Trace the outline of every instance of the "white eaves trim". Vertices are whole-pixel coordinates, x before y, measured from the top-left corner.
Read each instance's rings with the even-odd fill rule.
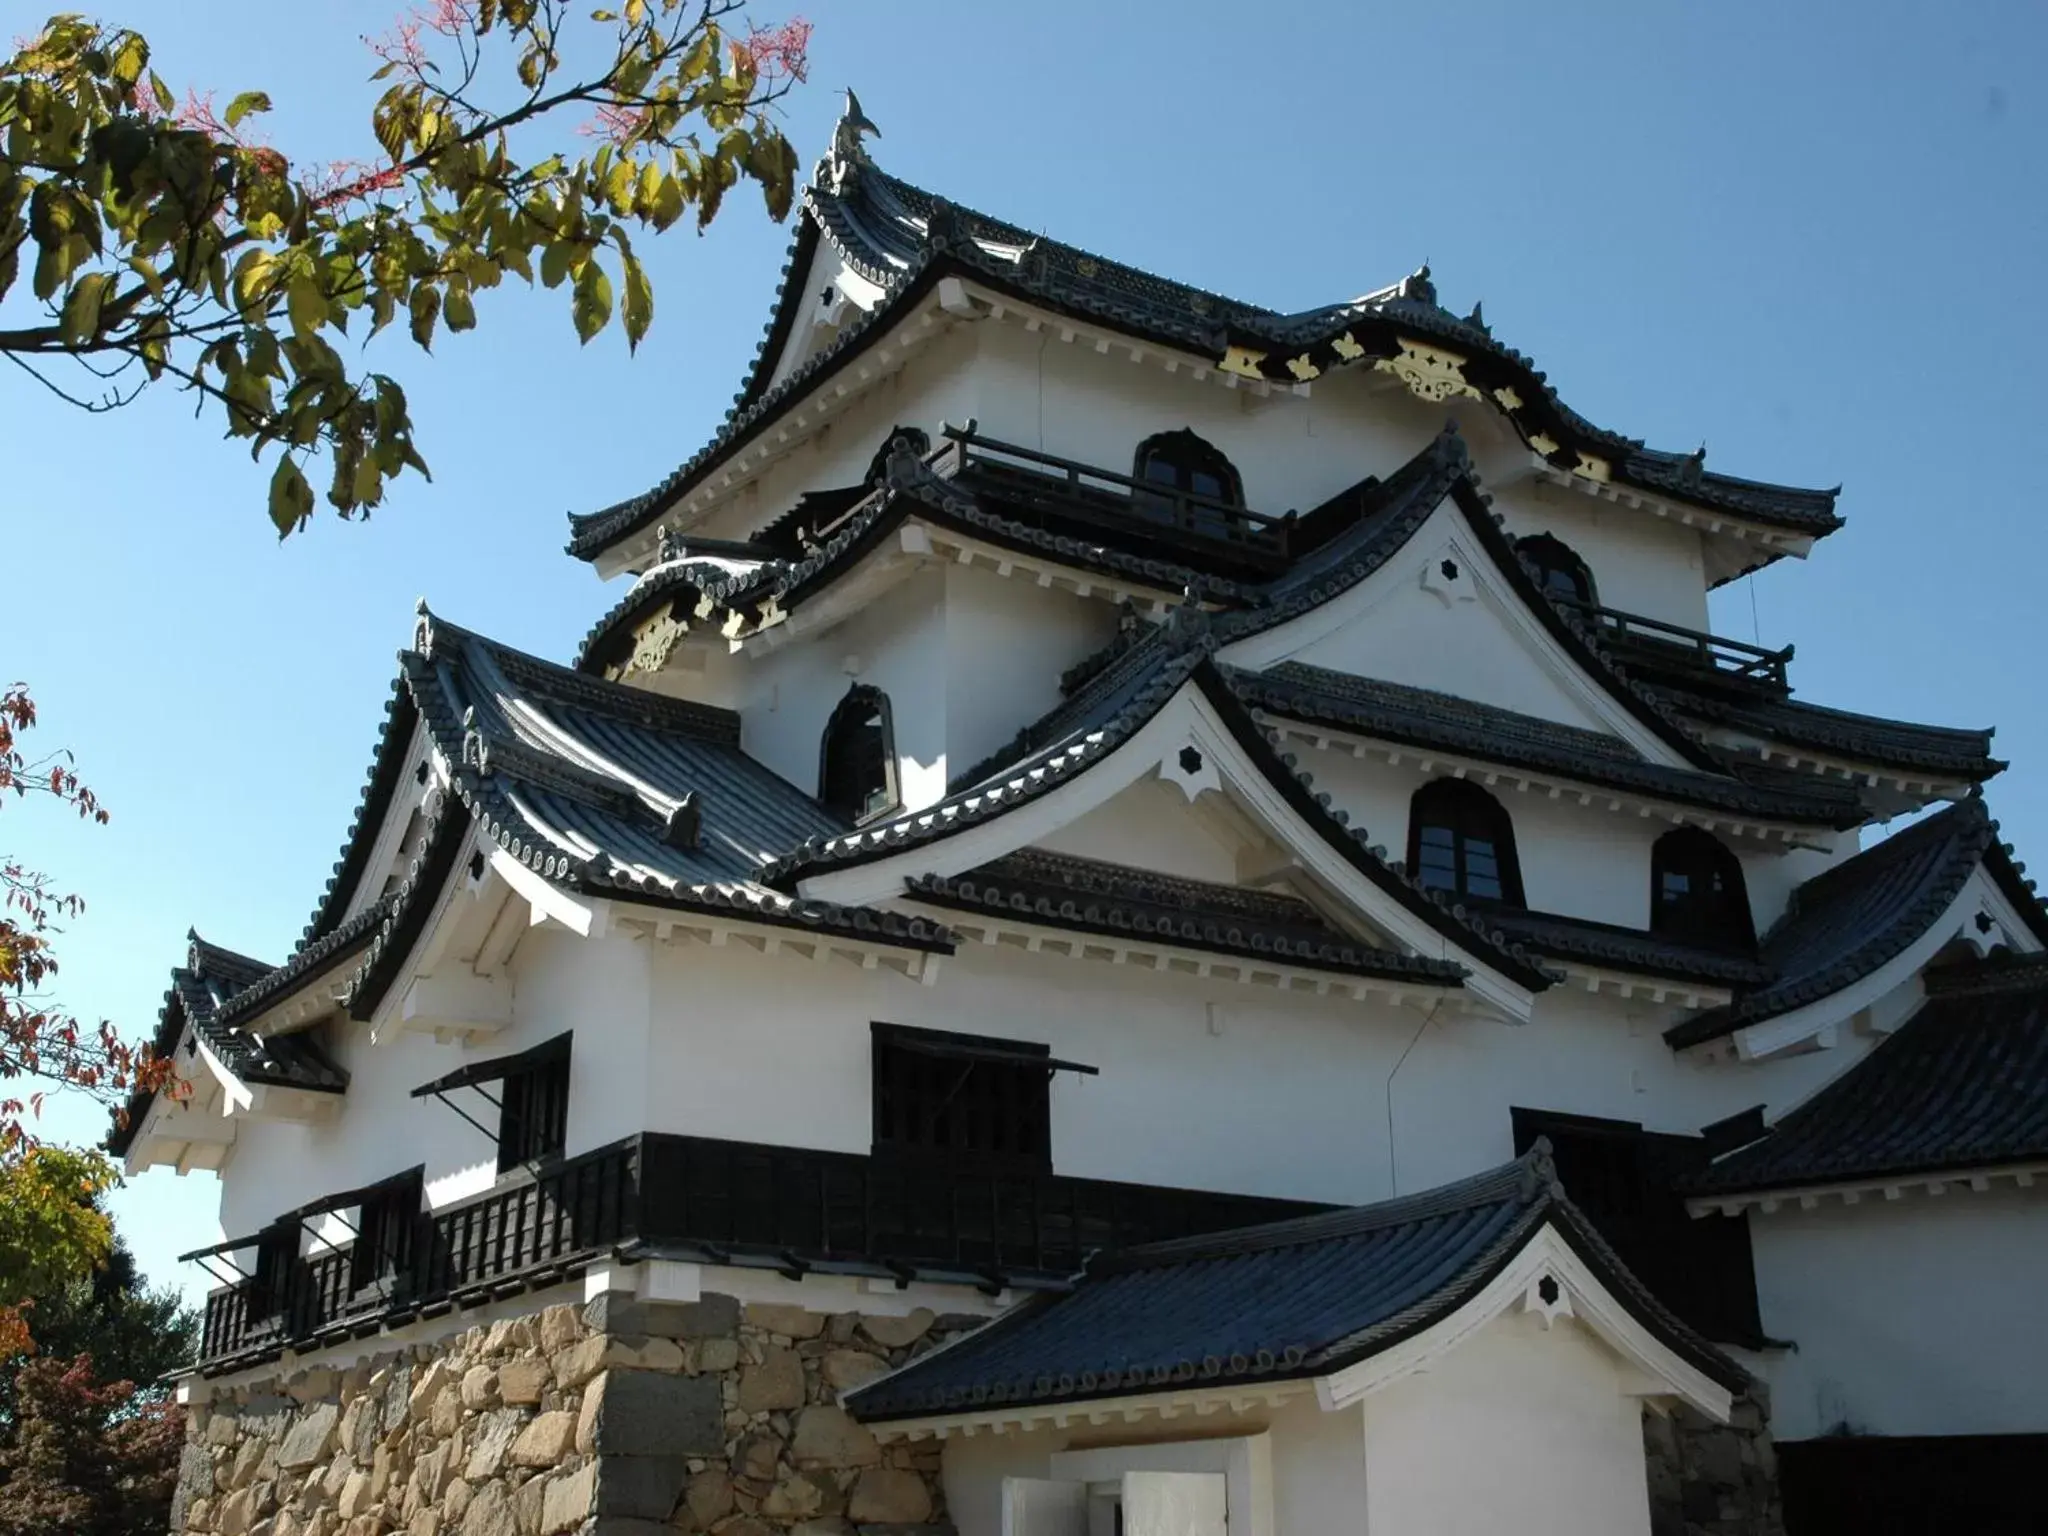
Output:
[[[1042,840],[1101,805],[1135,781],[1156,775],[1176,784],[1192,799],[1201,791],[1222,789],[1276,841],[1292,851],[1304,870],[1376,930],[1413,954],[1456,960],[1470,970],[1464,989],[1502,1017],[1527,1023],[1533,1008],[1533,993],[1453,943],[1437,929],[1373,884],[1302,818],[1250,759],[1191,680],[1120,748],[1081,769],[1059,787],[962,830],[853,868],[824,871],[798,881],[802,895],[856,906],[902,898],[907,880],[920,875],[955,875]],[[1204,764],[1192,781],[1178,766],[1179,754],[1192,745]]]
[[[1517,594],[1480,543],[1449,495],[1386,563],[1331,600],[1270,629],[1221,648],[1218,660],[1254,671],[1268,670],[1371,614],[1383,602],[1413,586],[1430,584],[1425,575],[1449,559],[1474,581],[1474,596],[1513,634],[1549,677],[1591,717],[1650,762],[1668,766],[1690,766],[1683,757],[1581,667]]]
[[[1738,1215],[1751,1208],[1766,1216],[1793,1209],[1811,1211],[1832,1199],[1846,1206],[1856,1206],[1873,1197],[1880,1202],[1895,1203],[1914,1195],[1939,1198],[1961,1188],[1980,1194],[2005,1181],[2025,1190],[2048,1178],[2048,1162],[2036,1162],[1870,1178],[1704,1196],[1688,1200],[1688,1210],[1693,1216]]]

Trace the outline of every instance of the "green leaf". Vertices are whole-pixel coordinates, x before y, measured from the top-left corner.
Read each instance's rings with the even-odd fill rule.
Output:
[[[635,350],[651,324],[653,316],[653,293],[643,267],[636,257],[629,254],[623,260],[624,291],[623,320],[630,350]]]
[[[168,114],[176,110],[176,98],[167,84],[160,75],[150,72],[150,86],[160,112]]]
[[[572,318],[581,341],[585,344],[602,329],[609,320],[612,308],[611,282],[599,262],[591,258],[576,279],[572,303]]]
[[[280,459],[271,481],[269,495],[269,515],[281,539],[296,531],[310,515],[313,507],[313,491],[290,452],[286,453]]]
[[[252,112],[269,112],[273,106],[266,92],[248,91],[237,95],[230,103],[224,115],[224,123],[230,128],[236,127],[243,118]]]
[[[580,246],[570,241],[557,241],[548,245],[542,252],[540,270],[542,283],[549,289],[558,287],[571,271],[573,263],[582,253]]]
[[[122,35],[119,47],[113,58],[110,72],[116,83],[125,88],[137,85],[148,62],[148,48],[144,39],[136,33],[130,32]]]
[[[443,315],[450,331],[457,332],[467,331],[475,326],[476,320],[471,294],[467,288],[451,285],[447,291],[443,304]]]
[[[434,327],[441,308],[441,295],[439,290],[428,284],[422,283],[414,288],[409,303],[412,336],[423,349],[430,350]]]
[[[294,333],[302,336],[311,334],[328,320],[329,306],[316,281],[309,277],[296,276],[290,281],[287,291],[287,308]]]
[[[113,283],[113,275],[106,273],[90,273],[80,278],[67,297],[61,316],[60,329],[67,345],[81,346],[92,340],[98,331],[102,304]]]

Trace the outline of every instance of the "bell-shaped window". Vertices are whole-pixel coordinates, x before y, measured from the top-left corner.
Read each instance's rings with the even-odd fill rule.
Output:
[[[1746,949],[1754,943],[1754,929],[1740,861],[1720,840],[1697,828],[1679,828],[1660,837],[1652,849],[1652,932],[1670,937]]]
[[[1520,538],[1515,546],[1523,558],[1534,570],[1539,587],[1550,597],[1589,606],[1597,603],[1596,587],[1589,567],[1566,543],[1547,533]]]
[[[1421,884],[1459,898],[1522,906],[1523,895],[1510,816],[1497,799],[1469,781],[1441,778],[1419,789],[1411,801],[1408,868]]]
[[[829,718],[822,741],[819,798],[824,807],[850,822],[864,821],[894,808],[898,802],[896,767],[889,700],[879,689],[858,684],[850,689]]]
[[[1147,486],[1237,508],[1243,505],[1242,483],[1237,471],[1221,451],[1191,431],[1184,429],[1148,437],[1138,446],[1133,477]]]

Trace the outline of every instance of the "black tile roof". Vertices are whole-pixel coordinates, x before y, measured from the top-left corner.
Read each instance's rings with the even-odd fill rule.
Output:
[[[1539,991],[1553,978],[1489,926],[1483,917],[1421,886],[1347,823],[1348,818],[1275,743],[1236,696],[1211,658],[1218,632],[1206,613],[1186,606],[992,759],[984,775],[937,803],[846,833],[812,839],[763,867],[761,878],[788,889],[811,873],[884,859],[997,817],[1064,784],[1121,746],[1188,684],[1196,685],[1240,744],[1294,807],[1362,875],[1456,945],[1521,985]]]
[[[1232,670],[1232,686],[1257,707],[1275,715],[1408,745],[1461,753],[1485,761],[1537,770],[1646,797],[1726,812],[1735,817],[1846,828],[1860,824],[1868,815],[1854,788],[1774,776],[1769,784],[1648,762],[1619,738],[1424,689],[1288,662],[1259,673]]]
[[[1489,921],[1532,953],[1551,959],[1723,988],[1756,987],[1771,980],[1773,973],[1757,956],[1709,947],[1644,931],[1553,913],[1501,908],[1490,910]]]
[[[921,875],[908,882],[908,892],[918,900],[970,912],[995,912],[1038,924],[1267,960],[1293,966],[1441,986],[1457,986],[1468,971],[1449,961],[1377,948],[1337,928],[1309,903],[1291,895],[1189,879],[1037,849],[1025,849],[958,876]]]
[[[188,1023],[194,1035],[242,1082],[332,1093],[346,1092],[349,1075],[327,1055],[310,1031],[258,1035],[236,1024],[289,991],[291,983],[276,979],[293,966],[277,967],[210,943],[190,931],[186,964],[173,969],[151,1045],[161,1058],[175,1053]],[[114,1156],[126,1156],[154,1095],[134,1094],[116,1118],[105,1145]],[[297,968],[293,982],[320,968],[317,960]],[[337,960],[346,950],[330,943],[324,956]],[[358,942],[363,938],[362,928],[351,924]]]
[[[2006,764],[1990,755],[1994,731],[1934,726],[1853,713],[1789,699],[1724,698],[1711,691],[1658,684],[1655,690],[1675,711],[1705,723],[1747,732],[1784,744],[1919,777],[1949,778],[1980,783],[2002,771]]]
[[[844,827],[811,797],[743,752],[737,714],[593,678],[504,646],[423,611],[414,648],[399,656],[406,686],[440,753],[454,769],[455,797],[490,839],[548,880],[580,892],[731,915],[779,925],[839,932],[881,943],[947,951],[952,941],[941,926],[922,919],[787,896],[755,879],[762,861],[807,839],[839,833]],[[685,798],[695,810],[695,834],[670,834]]]
[[[1781,1119],[1768,1135],[1716,1161],[1692,1193],[1744,1193],[2048,1161],[2048,958],[2002,956],[1927,972],[1928,1001],[1909,1022],[1821,1092]]]
[[[1222,362],[1232,347],[1245,349],[1254,373],[1284,386],[1355,361],[1394,357],[1406,341],[1448,348],[1465,358],[1464,378],[1508,417],[1525,441],[1549,440],[1551,463],[1571,471],[1583,453],[1606,461],[1611,481],[1726,512],[1743,520],[1817,537],[1839,528],[1835,491],[1773,485],[1704,471],[1704,455],[1663,452],[1595,426],[1564,404],[1530,360],[1498,342],[1477,314],[1460,318],[1441,307],[1427,270],[1371,295],[1302,312],[1283,313],[1172,282],[955,205],[883,172],[862,157],[840,174],[822,164],[802,200],[799,229],[763,341],[728,417],[710,443],[650,492],[597,513],[571,516],[570,553],[589,559],[652,524],[732,451],[884,332],[944,275],[953,274],[1073,316]],[[799,290],[810,256],[821,238],[885,293],[883,302],[851,322],[835,341],[770,388],[766,378],[807,294]]]
[[[1267,1384],[1327,1375],[1383,1351],[1447,1318],[1480,1292],[1541,1229],[1553,1227],[1633,1316],[1683,1359],[1732,1391],[1747,1382],[1739,1367],[1665,1310],[1627,1271],[1558,1186],[1544,1142],[1527,1156],[1494,1171],[1421,1195],[1226,1233],[1141,1247],[1099,1256],[1071,1292],[1037,1297],[982,1329],[846,1397],[854,1416],[875,1422],[1240,1384]]]
[[[1880,841],[1798,886],[1785,913],[1761,942],[1760,956],[1773,978],[1724,1006],[1703,1012],[1667,1030],[1664,1038],[1676,1049],[1697,1045],[1824,998],[1866,977],[1911,946],[1950,905],[1979,866],[1985,867],[2044,943],[2048,943],[2048,916],[1996,837],[1997,827],[1981,797],[1971,796]]]

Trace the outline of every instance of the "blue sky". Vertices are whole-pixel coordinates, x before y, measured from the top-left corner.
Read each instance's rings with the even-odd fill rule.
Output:
[[[982,6],[924,0],[814,0],[813,82],[788,103],[788,130],[810,164],[850,83],[884,133],[873,152],[889,169],[962,202],[1200,285],[1289,309],[1353,295],[1431,262],[1445,303],[1461,313],[1480,298],[1497,335],[1535,358],[1578,410],[1661,447],[1708,445],[1713,468],[1804,484],[1843,484],[1847,527],[1816,552],[1716,595],[1717,630],[1798,647],[1794,685],[1813,701],[1943,723],[1990,725],[2013,767],[1990,791],[2010,839],[2048,859],[2048,729],[2034,663],[2048,554],[2031,460],[2048,346],[2047,13],[2037,6],[1279,3],[1257,11],[1198,0]],[[374,350],[406,386],[435,483],[408,485],[366,525],[324,521],[279,546],[263,515],[266,474],[174,394],[89,419],[0,370],[0,415],[13,453],[5,490],[5,674],[34,684],[49,745],[69,744],[115,814],[100,830],[7,805],[0,846],[60,872],[91,904],[63,939],[63,996],[80,1013],[147,1030],[190,925],[225,945],[281,959],[311,912],[356,802],[414,599],[511,642],[562,659],[615,594],[562,552],[564,517],[645,490],[711,435],[757,344],[788,237],[748,198],[733,201],[704,239],[682,227],[643,247],[657,286],[657,323],[635,359],[616,332],[579,349],[562,295],[508,287],[480,298],[481,328],[422,357],[394,333]],[[390,5],[195,0],[169,8],[132,3],[172,84],[271,92],[271,139],[297,159],[365,155],[371,86],[360,34],[384,29]],[[157,1171],[115,1196],[116,1214],[152,1275],[183,1280],[171,1259],[211,1231],[216,1184]],[[96,1110],[58,1104],[45,1122],[57,1134],[96,1134]],[[42,9],[9,0],[6,32],[27,31]]]

